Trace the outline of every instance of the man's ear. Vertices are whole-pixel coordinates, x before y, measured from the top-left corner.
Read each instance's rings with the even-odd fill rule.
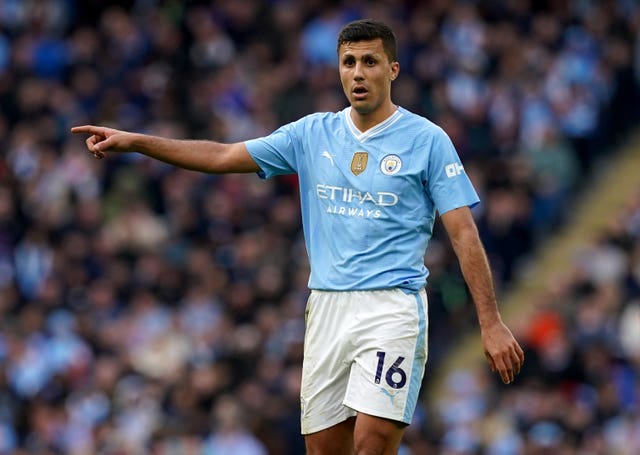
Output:
[[[391,71],[390,80],[393,81],[396,79],[399,74],[400,68],[399,62],[396,61],[391,64]]]

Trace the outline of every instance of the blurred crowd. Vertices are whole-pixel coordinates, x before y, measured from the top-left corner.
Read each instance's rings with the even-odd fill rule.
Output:
[[[437,428],[441,451],[418,450],[414,453],[439,453],[447,455],[478,454],[573,455],[630,455],[640,453],[640,187],[636,193],[630,196],[626,208],[610,220],[606,228],[574,252],[573,258],[537,297],[533,315],[518,324],[518,331],[527,348],[525,366],[513,387],[500,385],[483,367],[455,370],[447,376],[445,392],[432,411],[438,424],[426,420],[420,423],[425,427],[411,429],[418,434],[427,434]],[[416,435],[416,444],[425,443]]]
[[[315,111],[336,111],[346,106],[336,69],[336,35],[342,25],[354,18],[373,17],[389,23],[398,34],[401,75],[393,87],[393,101],[440,124],[451,137],[484,202],[474,213],[495,272],[499,292],[507,290],[536,246],[571,213],[571,202],[640,118],[640,6],[635,0],[381,1],[255,0],[190,1],[4,0],[0,8],[0,454],[284,454],[303,454],[298,402],[308,269],[300,225],[296,177],[283,177],[264,182],[254,175],[213,176],[184,171],[135,155],[110,156],[99,162],[84,150],[83,138],[69,136],[70,126],[91,123],[171,137],[237,141],[270,133],[283,123]],[[640,451],[639,369],[640,203],[634,198],[627,213],[582,255],[569,274],[550,287],[538,314],[522,332],[527,350],[527,368],[516,385],[505,390],[482,371],[460,371],[450,377],[447,406],[421,400],[402,449],[403,454],[636,453]],[[476,329],[473,309],[447,239],[438,226],[425,260],[430,269],[430,354],[425,387],[456,343],[450,335]]]

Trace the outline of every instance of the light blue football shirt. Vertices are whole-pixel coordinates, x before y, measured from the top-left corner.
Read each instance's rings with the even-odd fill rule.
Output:
[[[383,122],[364,132],[358,130],[351,119],[349,107],[337,113],[315,113],[282,127],[266,137],[245,141],[249,152],[261,169],[260,176],[265,179],[276,175],[297,173],[299,178],[303,228],[311,269],[309,288],[334,291],[384,289],[398,287],[415,291],[425,286],[428,271],[424,264],[424,256],[432,231],[437,210],[440,214],[459,207],[476,205],[479,198],[466,174],[451,140],[441,128],[424,118],[401,108]]]

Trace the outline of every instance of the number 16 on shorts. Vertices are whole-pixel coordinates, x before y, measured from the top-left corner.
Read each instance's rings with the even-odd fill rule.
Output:
[[[406,359],[400,355],[390,366],[385,362],[387,356],[385,351],[377,351],[377,364],[375,378],[374,380],[376,384],[380,384],[382,379],[390,387],[394,389],[400,389],[404,387],[407,380],[407,376],[405,372],[401,367],[401,363]]]

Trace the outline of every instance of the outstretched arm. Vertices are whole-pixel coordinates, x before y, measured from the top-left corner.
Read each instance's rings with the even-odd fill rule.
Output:
[[[202,140],[179,140],[128,132],[99,126],[86,125],[71,128],[71,133],[82,133],[90,135],[86,141],[87,149],[97,158],[101,158],[111,152],[138,152],[159,160],[182,168],[210,173],[246,173],[260,171],[259,167],[252,158],[243,142],[228,144]]]
[[[470,210],[467,206],[444,213],[441,217],[444,226],[451,240],[455,252],[458,258],[464,278],[470,290],[476,309],[481,331],[481,336],[485,355],[493,371],[498,373],[505,384],[511,383],[520,370],[524,361],[524,352],[508,328],[503,322],[499,312],[494,289],[492,276],[487,257]]]

